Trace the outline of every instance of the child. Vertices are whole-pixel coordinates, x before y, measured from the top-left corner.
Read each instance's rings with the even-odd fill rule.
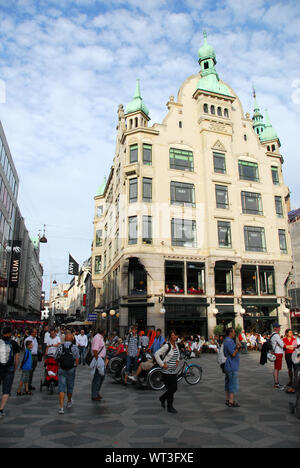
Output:
[[[29,379],[30,373],[32,369],[32,356],[31,351],[33,346],[33,342],[31,341],[27,341],[26,343],[26,347],[24,356],[20,369],[22,370],[22,374],[17,393],[17,396],[21,396],[25,394],[22,392],[23,383],[24,383],[25,389],[25,393],[27,395],[32,395],[32,394],[29,390]]]

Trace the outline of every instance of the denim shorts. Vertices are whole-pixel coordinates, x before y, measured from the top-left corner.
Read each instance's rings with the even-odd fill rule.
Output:
[[[230,393],[236,393],[239,391],[238,372],[226,372],[225,381],[225,392]]]
[[[30,373],[32,371],[28,370],[22,370],[22,373],[20,381],[22,381],[25,385],[25,383],[29,383]]]
[[[0,370],[0,386],[2,382],[3,394],[4,395],[9,395],[11,392],[11,390],[14,378],[14,367],[8,367],[10,368]]]
[[[60,368],[58,372],[59,381],[58,384],[58,392],[61,393],[73,393],[75,380],[76,370],[75,366],[74,368],[68,370],[64,370]]]

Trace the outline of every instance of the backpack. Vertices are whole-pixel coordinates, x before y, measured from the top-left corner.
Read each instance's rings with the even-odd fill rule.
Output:
[[[224,350],[224,344],[222,344],[221,347],[218,347],[217,361],[221,368],[223,373],[225,373],[225,365],[227,358],[225,357]]]
[[[6,368],[9,363],[10,359],[11,361],[12,351],[12,345],[8,343],[7,344],[4,340],[0,339],[0,369]]]
[[[273,333],[270,338],[266,340],[266,341],[262,346],[261,352],[260,363],[261,365],[265,365],[267,363],[268,359],[268,353],[272,353],[274,352],[271,340],[276,333]]]
[[[71,346],[67,347],[63,345],[62,353],[59,359],[59,363],[61,368],[64,370],[69,370],[73,368],[74,366],[74,357],[72,351],[72,346],[74,345],[69,345]]]

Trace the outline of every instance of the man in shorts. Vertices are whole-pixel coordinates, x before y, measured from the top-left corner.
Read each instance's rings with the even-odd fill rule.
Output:
[[[285,388],[283,386],[279,384],[279,372],[281,371],[284,352],[284,348],[285,344],[284,343],[280,337],[280,331],[281,327],[282,326],[277,323],[276,322],[273,326],[273,330],[274,330],[273,334],[271,338],[271,342],[272,348],[276,357],[276,361],[274,363],[274,388],[281,390]]]
[[[14,378],[15,372],[18,366],[20,355],[20,349],[18,345],[15,341],[11,340],[12,333],[12,329],[9,327],[5,327],[3,330],[1,339],[8,345],[12,348],[10,353],[8,362],[4,365],[0,365],[0,386],[2,383],[3,393],[2,399],[0,405],[0,419],[5,415],[4,410],[9,397],[11,391]]]

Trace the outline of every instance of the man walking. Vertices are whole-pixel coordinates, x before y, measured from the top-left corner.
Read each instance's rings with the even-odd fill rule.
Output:
[[[58,388],[59,396],[59,414],[64,414],[64,403],[65,393],[67,392],[68,401],[67,402],[67,408],[71,408],[74,403],[72,399],[75,381],[76,373],[76,368],[79,362],[79,351],[77,345],[73,345],[73,335],[69,333],[65,338],[65,343],[60,345],[56,351],[55,358],[59,364],[59,370],[58,374],[59,378]]]
[[[137,332],[137,327],[132,325],[131,332],[128,336],[125,342],[126,349],[125,347],[127,357],[126,360],[126,370],[124,382],[124,385],[127,386],[128,376],[129,372],[132,370],[134,377],[137,370],[138,358],[140,353],[141,347],[140,341]]]
[[[82,365],[85,366],[86,352],[88,345],[88,339],[84,329],[83,328],[80,332],[80,334],[76,336],[76,343],[78,347],[80,356],[80,364],[84,364]]]
[[[239,403],[233,399],[238,390],[239,390],[238,375],[240,359],[238,354],[241,347],[240,343],[236,344],[234,340],[236,334],[234,328],[230,328],[226,330],[226,337],[224,341],[224,353],[226,360],[224,369],[225,373],[225,385],[226,401],[226,405],[230,407],[240,407]]]
[[[92,341],[92,352],[97,362],[99,355],[104,361],[106,354],[106,349],[104,340],[103,335],[104,333],[102,329],[98,329],[97,332]],[[96,367],[92,383],[91,393],[92,391],[92,401],[102,401],[102,396],[100,395],[100,391],[106,375],[101,375]]]
[[[8,357],[6,362],[2,362],[2,357],[0,365],[0,386],[2,382],[3,394],[2,399],[0,405],[0,419],[5,415],[4,410],[11,392],[14,376],[18,366],[20,354],[20,349],[18,345],[15,341],[11,340],[12,333],[12,329],[9,327],[4,327],[2,334],[2,338],[1,349],[9,349]]]
[[[150,350],[153,356],[161,347],[162,347],[165,342],[165,338],[163,337],[161,333],[161,329],[157,329],[156,332],[156,336],[150,348]]]
[[[274,388],[281,390],[285,388],[283,386],[279,384],[279,373],[282,369],[282,365],[284,350],[285,345],[283,341],[280,337],[280,331],[281,327],[282,326],[277,323],[276,322],[273,326],[274,331],[270,341],[271,341],[272,348],[274,352],[276,359],[274,363],[274,374],[273,372],[274,380]]]
[[[32,348],[31,352],[32,356],[32,368],[29,375],[29,390],[35,390],[35,387],[32,386],[33,376],[38,363],[38,345],[37,334],[37,330],[35,327],[31,332],[30,336],[25,339],[24,343],[25,351],[26,349],[26,344],[28,341],[32,342]]]

